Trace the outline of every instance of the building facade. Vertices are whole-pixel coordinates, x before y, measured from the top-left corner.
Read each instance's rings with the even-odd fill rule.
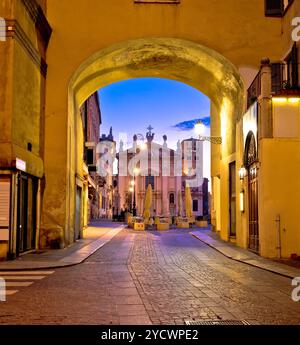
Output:
[[[112,127],[108,135],[102,134],[99,142],[97,148],[97,173],[98,177],[101,181],[101,188],[100,190],[102,195],[100,205],[100,218],[113,219],[119,209],[117,184],[116,183],[117,180],[114,175],[113,166],[113,161],[110,161],[111,157],[115,157],[116,153],[116,143],[114,139]],[[103,175],[101,171],[105,173]]]
[[[186,184],[190,184],[192,195],[194,216],[203,217],[203,197],[202,186],[204,183],[202,176],[203,172],[203,161],[196,161],[196,142],[198,143],[197,150],[199,157],[203,158],[203,143],[196,139],[192,139],[179,143],[176,151],[168,148],[167,141],[167,136],[163,136],[164,142],[163,146],[154,141],[151,125],[146,135],[146,142],[138,142],[138,137],[135,135],[133,139],[133,146],[129,149],[124,151],[120,151],[118,155],[119,163],[118,184],[119,188],[120,202],[123,210],[131,210],[135,215],[143,216],[145,195],[149,184],[152,186],[153,195],[151,212],[152,216],[176,216],[180,213],[179,206],[180,208],[179,196],[181,199],[181,213],[185,214],[185,205],[184,201]],[[196,179],[196,168],[198,168],[199,175]],[[200,166],[196,166],[196,162]]]
[[[258,71],[246,92],[247,103],[245,113],[237,123],[238,144],[237,148],[238,158],[236,168],[238,173],[237,188],[232,192],[239,198],[241,217],[237,217],[236,232],[236,240],[238,244],[255,252],[267,257],[287,258],[300,256],[300,232],[298,210],[298,200],[300,193],[300,187],[297,177],[300,159],[300,75],[299,71],[300,55],[299,47],[300,41],[300,29],[296,27],[300,21],[295,22],[295,18],[300,17],[300,1],[278,1],[276,6],[266,14],[282,23],[282,34],[278,42],[281,51],[277,59],[264,58]]]
[[[102,122],[99,98],[98,93],[94,93],[83,104],[80,109],[83,129],[84,142],[83,155],[85,173],[82,180],[82,188],[78,187],[77,193],[79,193],[77,200],[78,204],[75,209],[78,210],[76,225],[77,229],[76,234],[77,239],[82,228],[87,226],[91,220],[94,220],[100,218],[100,207],[102,194],[101,191],[101,181],[94,168],[97,160],[96,147],[99,141],[100,135],[100,126]],[[81,192],[83,196],[81,197]]]
[[[27,251],[36,249],[40,243],[40,216],[42,201],[42,196],[45,185],[44,172],[44,157],[45,89],[47,72],[46,53],[52,30],[44,14],[46,1],[39,1],[32,4],[27,1],[1,1],[0,7],[1,27],[0,52],[0,152],[0,259],[8,257],[13,258]],[[33,51],[30,57],[26,51],[26,45]],[[25,23],[29,24],[24,28]]]

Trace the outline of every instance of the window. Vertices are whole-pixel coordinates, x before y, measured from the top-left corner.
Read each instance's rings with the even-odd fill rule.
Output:
[[[284,11],[284,0],[265,0],[265,14],[266,16],[277,17],[281,17]]]
[[[297,89],[299,85],[298,79],[299,75],[298,50],[296,44],[294,44],[293,48],[286,58],[284,62],[273,63],[271,64],[272,74],[272,93],[275,93],[283,89]]]
[[[193,200],[193,212],[198,212],[198,200]]]
[[[87,165],[93,165],[94,163],[94,150],[92,149],[87,149],[86,154],[87,162],[86,160]]]
[[[155,190],[155,177],[153,176],[146,176],[145,181],[145,189],[147,189],[149,184],[152,186],[152,190]]]
[[[283,64],[281,63],[273,63],[271,64],[272,82],[272,93],[275,93],[279,91],[283,88],[284,77],[283,72]]]
[[[175,197],[173,193],[171,193],[169,199],[169,201],[170,205],[174,205],[175,203]]]
[[[298,50],[296,44],[296,42],[293,47],[291,52],[286,59],[287,69],[287,87],[294,88],[298,87]]]

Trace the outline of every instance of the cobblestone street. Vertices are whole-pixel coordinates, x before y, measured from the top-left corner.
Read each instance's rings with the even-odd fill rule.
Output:
[[[178,230],[161,233],[155,232],[136,232],[124,230],[82,264],[67,268],[57,269],[42,279],[38,279],[31,285],[8,297],[8,301],[0,304],[0,324],[7,324],[177,324],[181,325],[188,320],[246,320],[253,324],[300,324],[300,303],[293,302],[291,298],[292,287],[291,280],[269,272],[230,260],[190,235],[187,230],[183,231]]]

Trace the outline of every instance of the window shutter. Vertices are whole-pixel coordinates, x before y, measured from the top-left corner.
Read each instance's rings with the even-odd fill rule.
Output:
[[[281,17],[283,13],[284,9],[284,0],[265,0],[265,14],[266,16]]]
[[[6,181],[0,181],[0,241],[8,241],[9,237],[10,215],[10,181],[8,180]]]

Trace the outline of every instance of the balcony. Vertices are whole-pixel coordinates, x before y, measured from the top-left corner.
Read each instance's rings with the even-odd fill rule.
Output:
[[[298,78],[299,63],[291,63],[280,62],[276,63],[270,63],[271,71],[271,95],[274,96],[300,96],[300,90]],[[247,109],[258,99],[261,94],[261,71],[259,71],[247,91]]]
[[[247,94],[247,109],[257,100],[261,93],[261,75],[260,70],[259,72],[254,79],[252,83],[248,89]]]
[[[298,79],[299,63],[286,64],[288,63],[271,63],[272,73],[272,95],[299,95],[300,88]]]

